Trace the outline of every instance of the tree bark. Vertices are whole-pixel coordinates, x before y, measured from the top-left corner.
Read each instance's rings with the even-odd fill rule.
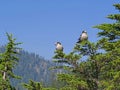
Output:
[[[6,72],[7,68],[5,65],[5,71],[3,73],[3,80],[6,80],[7,74]]]

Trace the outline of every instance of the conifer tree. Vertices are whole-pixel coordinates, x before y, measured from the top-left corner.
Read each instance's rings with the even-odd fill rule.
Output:
[[[10,78],[19,78],[19,76],[17,76],[12,72],[14,71],[12,71],[15,66],[17,63],[19,59],[18,59],[16,55],[18,54],[18,51],[17,50],[21,49],[16,46],[22,43],[17,43],[14,41],[17,40],[12,37],[12,34],[8,34],[7,32],[6,36],[7,34],[8,41],[9,41],[5,47],[5,51],[2,53],[0,53],[0,90],[14,90],[15,88],[11,86],[10,82]]]
[[[106,24],[108,23],[101,24],[94,27],[95,28],[102,30],[98,33],[99,38],[100,36],[101,38],[98,43],[99,43],[101,51],[102,50],[104,50],[104,52],[100,58],[101,58],[102,62],[101,65],[102,63],[101,71],[100,69],[101,74],[101,78],[102,80],[101,85],[101,89],[110,90],[120,90],[120,82],[119,84],[120,80],[120,14],[111,14],[110,16],[109,14],[107,18],[110,19],[114,20],[114,23]],[[120,12],[120,4],[114,4],[115,8],[119,10]]]
[[[68,85],[60,89],[63,90],[89,90],[89,89],[93,90],[97,90],[98,88],[98,82],[99,66],[99,61],[98,59],[94,59],[100,54],[98,51],[98,46],[97,42],[95,45],[95,43],[91,43],[88,41],[83,41],[81,42],[76,44],[73,51],[68,54],[66,54],[61,51],[55,51],[55,54],[54,58],[56,62],[60,63],[64,63],[66,64],[61,64],[61,66],[54,67],[58,69],[59,68],[63,68],[68,71],[68,73],[58,74],[58,79],[64,81],[66,81],[67,84]],[[68,88],[70,89],[67,89]]]
[[[119,90],[120,88],[120,83],[119,85],[120,79],[120,56],[120,18],[120,14],[115,14],[113,15],[108,15],[107,19],[108,18],[111,19],[116,20],[116,22],[112,24],[103,24],[93,27],[96,28],[101,29],[102,31],[98,33],[99,37],[102,37],[98,42],[94,43],[92,43],[88,41],[83,41],[79,43],[75,44],[73,51],[68,54],[63,53],[65,52],[59,51],[55,51],[55,56],[52,58],[56,59],[54,61],[58,63],[63,63],[59,66],[54,67],[57,69],[62,68],[68,71],[67,75],[66,73],[58,74],[58,79],[62,81],[66,81],[67,85],[64,87],[60,89],[63,90]],[[120,9],[120,4],[116,4],[114,5],[119,11]]]

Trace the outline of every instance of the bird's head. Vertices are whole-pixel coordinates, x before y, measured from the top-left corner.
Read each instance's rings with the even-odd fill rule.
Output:
[[[82,30],[82,33],[86,33],[88,32],[84,30],[83,32]]]
[[[59,44],[60,45],[62,44],[60,42],[56,42],[55,45],[55,46]]]

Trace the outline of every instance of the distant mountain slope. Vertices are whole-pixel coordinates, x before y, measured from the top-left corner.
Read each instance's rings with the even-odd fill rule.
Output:
[[[38,55],[37,55],[34,53],[30,53],[26,51],[23,50],[19,52],[21,53],[18,55],[19,59],[18,66],[17,64],[14,70],[13,68],[14,73],[17,75],[21,76],[23,78],[20,80],[11,79],[12,84],[15,86],[16,86],[17,90],[22,90],[20,89],[21,87],[21,83],[28,83],[28,82],[31,78],[32,80],[41,82],[45,84],[46,85],[50,85],[51,83],[55,78],[55,76],[54,71],[50,70],[49,68],[54,65],[53,62],[46,60],[42,57]],[[4,52],[4,47],[1,47],[0,50],[0,52]]]
[[[29,53],[25,51],[20,51],[20,55],[18,55],[19,59],[19,63],[18,64],[14,70],[14,72],[17,76],[18,75],[22,77],[22,79],[18,81],[19,80],[12,80],[13,85],[17,86],[16,85],[16,83],[20,84],[20,82],[24,82],[26,83],[31,79],[35,81],[37,81],[45,83],[45,85],[50,85],[53,79],[55,79],[54,75],[52,70],[50,70],[50,66],[51,68],[54,64],[50,61],[46,60],[42,57],[39,57],[41,56],[34,54],[36,53]]]

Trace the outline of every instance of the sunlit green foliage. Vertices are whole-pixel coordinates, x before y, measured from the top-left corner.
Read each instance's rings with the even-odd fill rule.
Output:
[[[5,49],[6,50],[2,53],[0,53],[0,90],[7,90],[5,89],[9,90],[13,90],[14,89],[11,85],[10,82],[10,78],[16,78],[17,79],[21,77],[15,75],[12,70],[14,68],[18,61],[19,60],[16,55],[18,54],[18,50],[21,48],[16,47],[20,44],[22,43],[18,43],[14,42],[17,40],[13,38],[12,35],[13,34],[8,34],[7,32],[8,41],[10,41],[6,44]]]
[[[119,90],[120,88],[120,83],[119,85],[120,79],[120,56],[120,14],[112,14],[107,17],[108,18],[114,20],[115,20],[115,22],[111,24],[103,23],[105,24],[98,25],[93,28],[97,28],[101,30],[98,34],[99,37],[102,37],[96,43],[92,43],[88,41],[83,41],[79,43],[75,44],[73,51],[68,54],[63,53],[65,52],[59,51],[55,51],[54,61],[58,63],[61,63],[61,66],[57,67],[54,68],[56,69],[60,69],[59,67],[63,68],[63,69],[68,71],[68,73],[62,73],[58,74],[58,79],[66,82],[66,86],[61,88],[61,90]],[[120,4],[115,4],[114,7],[120,11]]]

